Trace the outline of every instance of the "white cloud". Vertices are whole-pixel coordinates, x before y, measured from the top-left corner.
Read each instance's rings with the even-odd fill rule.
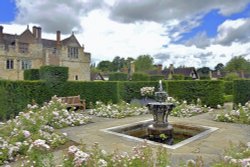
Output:
[[[250,24],[250,19],[248,18],[246,19],[228,20],[227,20],[220,25],[217,30],[218,32],[218,34],[215,40],[215,43],[217,43],[225,45],[229,45],[233,42],[238,42],[242,43],[249,42],[250,40],[250,28],[249,30]]]
[[[227,15],[241,11],[249,0],[242,0],[238,1],[230,0],[223,0],[219,1],[213,0],[208,1],[190,0],[187,4],[180,0],[173,1],[169,0],[162,1],[148,0],[141,1],[137,0],[77,0],[73,1],[63,0],[48,1],[16,0],[19,12],[15,21],[9,25],[4,25],[4,32],[15,34],[21,34],[26,28],[26,24],[30,24],[30,30],[33,25],[39,24],[42,28],[42,34],[43,38],[56,39],[56,30],[61,30],[64,34],[68,34],[73,30],[77,30],[76,37],[79,39],[80,43],[85,45],[85,50],[91,53],[93,61],[112,60],[115,56],[126,57],[136,57],[143,54],[149,54],[156,57],[156,63],[162,63],[167,66],[173,63],[176,67],[181,65],[198,67],[207,66],[212,68],[219,63],[225,63],[230,60],[232,56],[244,55],[246,58],[250,58],[250,19],[227,20],[217,28],[218,34],[214,39],[210,39],[204,32],[198,34],[184,44],[179,44],[173,43],[182,37],[183,33],[188,32],[199,25],[203,15],[214,9],[225,15]],[[68,35],[63,35],[62,39],[68,37]]]

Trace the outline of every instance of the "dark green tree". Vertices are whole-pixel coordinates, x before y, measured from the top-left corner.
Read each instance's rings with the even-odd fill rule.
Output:
[[[224,69],[224,65],[222,63],[218,63],[215,67],[214,69],[217,71],[222,71]]]
[[[112,67],[112,63],[110,61],[104,60],[106,61],[102,61],[98,64],[97,69],[101,70],[103,72],[107,72],[111,71]]]

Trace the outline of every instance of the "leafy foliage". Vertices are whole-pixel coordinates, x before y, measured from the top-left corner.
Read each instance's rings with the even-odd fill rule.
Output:
[[[128,74],[119,72],[115,72],[117,73],[113,73],[109,74],[109,81],[127,81],[128,79]]]
[[[188,103],[190,103],[194,100],[198,99],[198,98],[202,100],[203,105],[207,105],[211,107],[217,107],[218,104],[222,105],[224,101],[223,98],[223,82],[221,81],[169,81],[168,84],[168,91],[170,96],[175,98],[178,100],[187,100]]]
[[[233,93],[234,97],[234,103],[236,104],[240,104],[238,103],[244,104],[248,101],[250,100],[250,80],[234,80],[233,83],[234,88],[232,89],[234,89]]]
[[[24,71],[24,80],[39,80],[40,78],[39,69],[28,69]]]
[[[145,73],[133,73],[132,76],[132,81],[149,81],[149,75]]]
[[[153,58],[149,55],[140,55],[135,61],[135,71],[138,72],[142,72],[149,71],[147,70],[153,69]]]
[[[42,66],[40,69],[40,76],[41,80],[44,80],[50,82],[63,82],[68,80],[68,67],[54,66]]]

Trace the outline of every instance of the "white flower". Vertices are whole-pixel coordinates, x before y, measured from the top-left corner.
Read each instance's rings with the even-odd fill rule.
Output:
[[[27,138],[31,135],[29,131],[25,130],[23,130],[23,134],[25,137],[26,138]]]
[[[99,159],[98,163],[99,167],[107,167],[107,165],[108,165],[106,161],[102,159]]]

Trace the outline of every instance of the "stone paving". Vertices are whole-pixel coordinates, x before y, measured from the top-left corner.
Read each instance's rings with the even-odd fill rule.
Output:
[[[215,127],[219,128],[214,132],[210,134],[188,144],[176,149],[167,149],[171,154],[171,159],[173,163],[177,165],[183,160],[194,159],[198,156],[202,156],[202,157],[207,167],[209,163],[219,158],[223,155],[224,149],[228,148],[230,141],[234,143],[244,142],[245,143],[250,141],[250,125],[245,125],[229,123],[217,122],[213,121],[213,113],[206,113],[201,115],[200,115],[189,118],[183,118],[169,117],[169,121],[175,123],[183,123],[195,125],[199,125]],[[130,152],[134,146],[138,145],[141,142],[132,140],[111,134],[100,131],[103,129],[137,122],[150,119],[153,117],[149,114],[145,115],[120,119],[115,119],[101,118],[93,117],[93,123],[83,126],[62,129],[61,132],[66,132],[71,140],[78,142],[82,142],[87,145],[91,145],[95,142],[99,143],[101,148],[109,152],[113,152],[115,149],[119,149],[121,151],[125,151]]]

